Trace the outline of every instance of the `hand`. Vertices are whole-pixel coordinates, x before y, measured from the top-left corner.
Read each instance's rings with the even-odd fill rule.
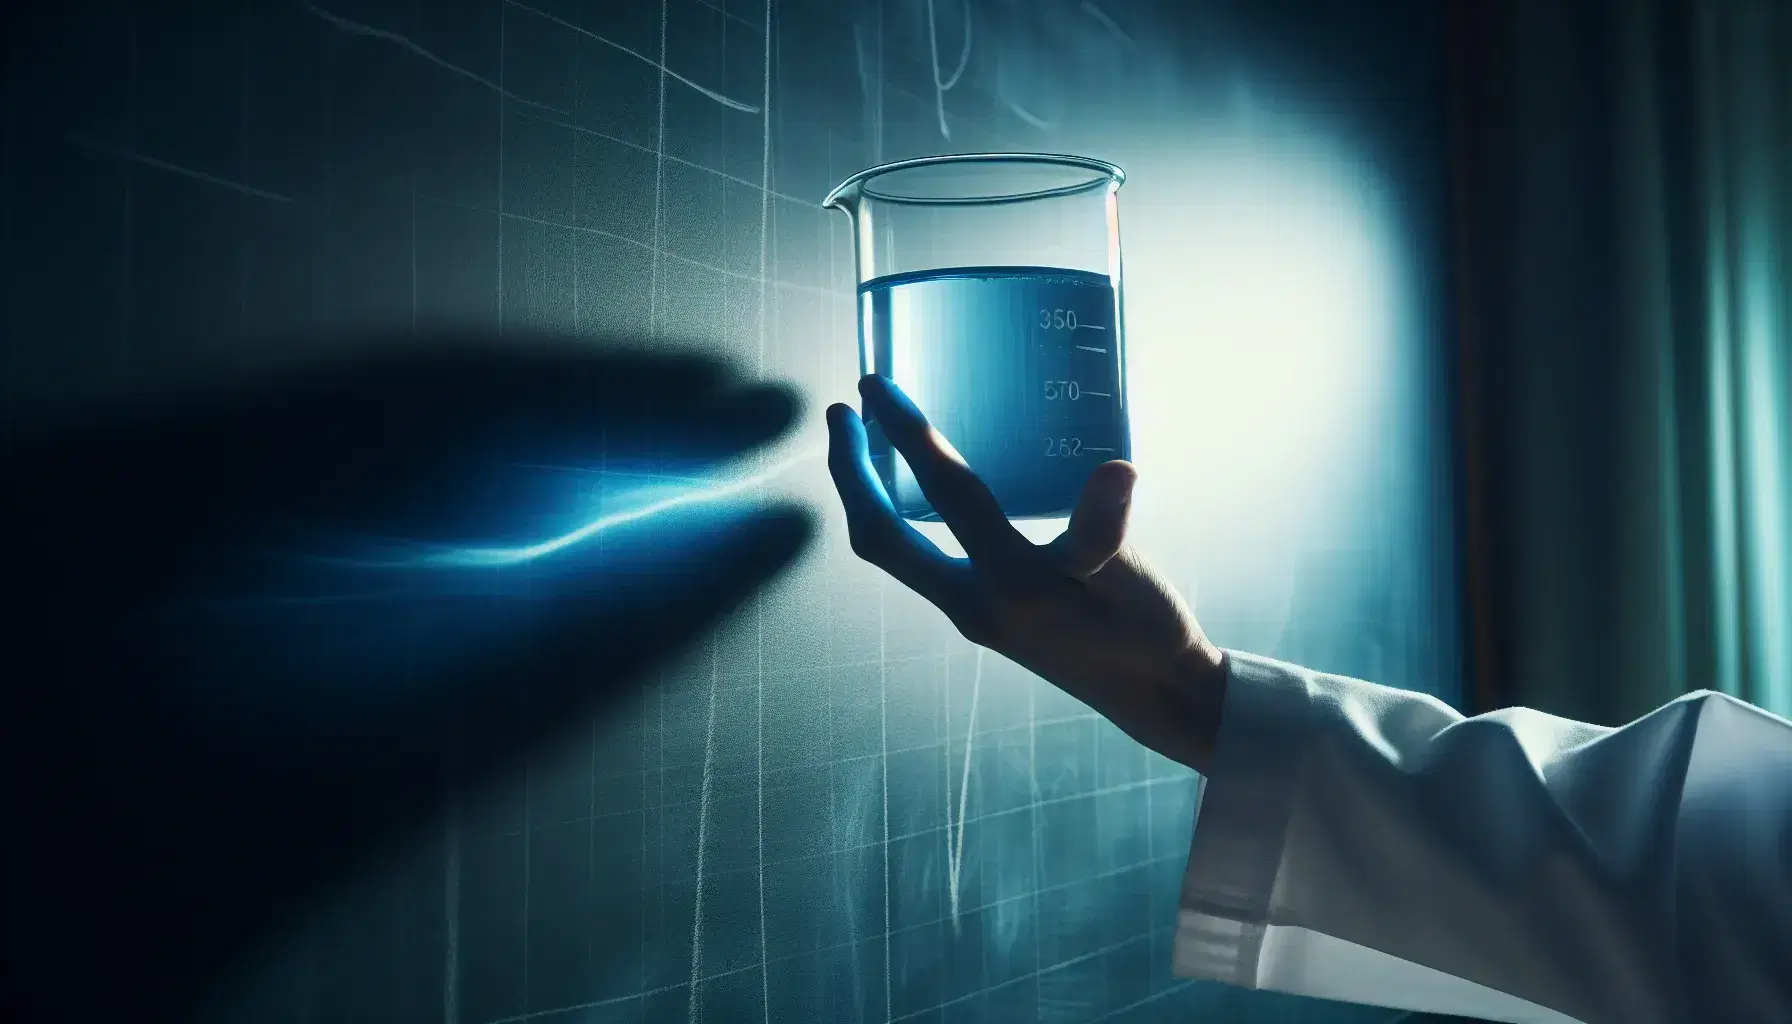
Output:
[[[104,422],[8,445],[1,474],[15,632],[9,632],[7,746],[16,766],[10,818],[22,860],[8,886],[16,962],[10,974],[31,1019],[175,1015],[222,968],[379,849],[441,812],[449,795],[514,762],[558,729],[590,728],[592,715],[630,696],[645,672],[709,629],[797,556],[812,528],[800,509],[709,506],[611,528],[597,541],[503,568],[333,569],[334,542],[373,537],[471,541],[541,539],[516,529],[544,513],[581,513],[564,491],[523,493],[530,464],[595,468],[599,456],[677,457],[680,474],[754,449],[786,432],[798,410],[788,390],[734,380],[714,361],[607,350],[595,340],[507,336],[500,340],[434,337],[390,347],[375,337],[355,349],[385,353],[125,411]]]
[[[866,409],[908,464],[927,499],[961,544],[968,559],[948,557],[896,513],[869,460],[864,422],[845,404],[829,407],[830,469],[845,509],[853,550],[940,608],[966,638],[1009,658],[1089,705],[1145,746],[1200,771],[1208,770],[1224,692],[1224,655],[1204,635],[1183,601],[1124,540],[1136,470],[1125,461],[1111,461],[1093,470],[1065,532],[1048,545],[1034,545],[1013,528],[988,488],[892,381],[872,374],[859,382]]]

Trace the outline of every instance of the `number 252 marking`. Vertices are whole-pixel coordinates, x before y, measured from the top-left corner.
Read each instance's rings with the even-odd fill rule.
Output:
[[[1080,438],[1073,437],[1067,438],[1048,438],[1045,453],[1049,457],[1075,457],[1081,455],[1083,446]]]

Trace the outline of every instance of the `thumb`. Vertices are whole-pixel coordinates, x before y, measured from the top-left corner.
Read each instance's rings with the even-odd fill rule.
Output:
[[[1093,575],[1118,553],[1125,539],[1133,490],[1138,475],[1135,466],[1125,461],[1115,460],[1097,467],[1087,481],[1065,532],[1053,542],[1060,568],[1069,575],[1081,579]]]

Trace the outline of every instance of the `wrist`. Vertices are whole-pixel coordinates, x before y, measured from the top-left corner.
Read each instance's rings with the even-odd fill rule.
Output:
[[[1229,671],[1225,653],[1203,637],[1199,637],[1189,650],[1176,660],[1161,696],[1171,728],[1177,738],[1176,751],[1171,756],[1204,775],[1209,773],[1220,727]]]

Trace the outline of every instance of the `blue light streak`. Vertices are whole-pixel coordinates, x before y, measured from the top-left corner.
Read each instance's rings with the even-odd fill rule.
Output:
[[[799,465],[820,457],[826,449],[818,447],[803,452],[758,473],[679,493],[637,506],[602,515],[560,535],[531,544],[512,546],[445,546],[422,552],[411,557],[378,562],[359,562],[368,567],[459,569],[497,568],[520,565],[540,560],[578,545],[614,528],[650,519],[678,509],[721,501],[761,487]]]

